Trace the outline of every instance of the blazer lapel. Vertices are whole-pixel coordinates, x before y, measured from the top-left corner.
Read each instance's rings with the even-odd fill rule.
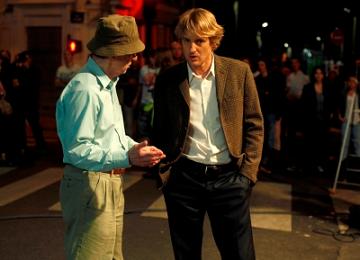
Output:
[[[226,69],[219,56],[215,55],[214,57],[215,67],[215,74],[216,84],[217,96],[219,104],[219,105],[222,104],[223,99],[225,90],[226,82],[226,76],[227,72]]]
[[[184,99],[189,107],[190,107],[190,94],[189,90],[190,86],[189,84],[187,66],[185,61],[184,64],[183,62],[184,66],[183,65],[180,72],[179,70],[180,75],[184,76],[183,77],[183,81],[179,83],[179,88],[182,94]]]
[[[179,87],[184,99],[186,102],[189,107],[190,105],[190,97],[189,88],[189,84],[187,80],[186,80],[182,82],[181,82]]]

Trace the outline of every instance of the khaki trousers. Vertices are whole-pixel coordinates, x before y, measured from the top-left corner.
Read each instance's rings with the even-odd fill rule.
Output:
[[[124,209],[123,180],[121,175],[113,175],[108,173],[87,171],[79,169],[70,165],[66,165],[64,169],[64,175],[61,182],[60,193],[60,199],[65,227],[65,249],[66,259],[71,260],[110,260],[114,259],[119,260],[123,260],[122,249],[123,215]]]

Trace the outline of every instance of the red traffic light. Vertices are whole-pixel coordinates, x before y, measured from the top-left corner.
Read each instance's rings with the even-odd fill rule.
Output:
[[[81,52],[82,48],[82,44],[80,40],[70,39],[68,39],[67,44],[67,50],[71,53],[77,53]]]

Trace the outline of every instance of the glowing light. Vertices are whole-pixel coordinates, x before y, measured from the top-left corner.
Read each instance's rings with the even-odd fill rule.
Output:
[[[76,42],[74,41],[70,41],[69,46],[70,53],[71,52],[75,52],[76,50]]]
[[[346,7],[343,9],[344,12],[350,14],[351,13],[351,9],[350,9]]]

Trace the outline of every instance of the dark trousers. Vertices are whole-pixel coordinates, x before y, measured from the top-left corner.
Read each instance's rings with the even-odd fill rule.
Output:
[[[204,218],[207,211],[216,244],[223,260],[246,260],[255,259],[252,231],[250,218],[249,203],[251,191],[250,182],[248,178],[240,174],[236,168],[228,170],[222,170],[213,174],[209,174],[200,167],[190,167],[181,163],[181,161],[172,166],[170,177],[163,189],[167,209],[169,225],[172,243],[176,260],[201,260],[201,254]]]

